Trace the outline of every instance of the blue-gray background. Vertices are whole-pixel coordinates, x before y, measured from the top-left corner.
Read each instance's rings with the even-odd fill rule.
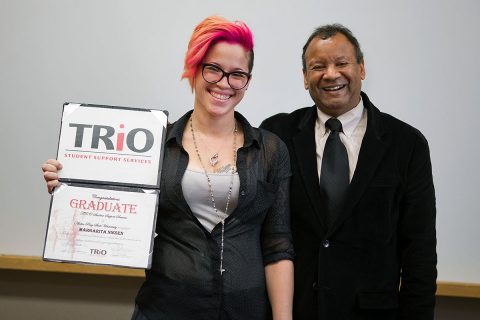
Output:
[[[476,124],[480,117],[480,91],[478,87],[480,47],[480,2],[474,0],[440,1],[429,0],[381,1],[368,0],[324,1],[245,0],[239,1],[155,1],[97,0],[70,1],[0,0],[0,143],[1,149],[0,208],[0,254],[41,256],[48,214],[49,197],[43,182],[40,166],[47,158],[55,157],[58,137],[62,104],[67,101],[126,106],[157,107],[169,110],[172,122],[191,107],[193,100],[187,81],[180,81],[187,42],[195,25],[208,15],[219,14],[231,19],[243,19],[255,33],[255,63],[252,82],[243,101],[237,108],[256,126],[265,118],[277,112],[288,112],[299,107],[312,105],[309,95],[303,88],[300,57],[303,43],[314,28],[325,23],[340,22],[351,28],[361,43],[365,56],[367,75],[362,87],[379,108],[419,128],[429,140],[437,195],[438,228],[439,280],[480,283],[480,255],[477,247],[480,242],[480,207],[478,193],[480,154]]]

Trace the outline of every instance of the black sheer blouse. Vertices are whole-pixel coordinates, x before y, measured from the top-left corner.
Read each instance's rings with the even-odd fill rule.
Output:
[[[284,259],[293,260],[294,254],[289,225],[289,196],[290,167],[287,148],[276,136],[264,130],[253,128],[241,114],[234,114],[244,130],[244,146],[238,150],[237,167],[240,179],[240,189],[238,205],[225,221],[224,248],[223,264],[226,271],[220,276],[220,263],[221,224],[217,224],[210,234],[193,215],[182,193],[181,180],[188,163],[188,155],[182,147],[182,133],[190,116],[191,110],[169,128],[166,139],[160,194],[152,267],[146,274],[146,279],[137,296],[136,303],[144,314],[150,319],[210,319],[234,319],[263,320],[268,318],[270,311],[265,284],[264,265]]]

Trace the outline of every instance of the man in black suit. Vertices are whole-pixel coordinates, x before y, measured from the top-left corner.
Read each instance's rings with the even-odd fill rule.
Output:
[[[436,287],[436,259],[435,198],[428,144],[423,135],[413,127],[377,109],[361,89],[361,83],[365,76],[364,58],[357,40],[347,28],[336,24],[317,28],[304,45],[302,57],[305,89],[309,90],[315,106],[297,110],[289,114],[278,114],[264,121],[261,126],[277,134],[288,145],[292,167],[291,204],[292,228],[296,253],[295,275],[294,320],[369,319],[433,319]]]

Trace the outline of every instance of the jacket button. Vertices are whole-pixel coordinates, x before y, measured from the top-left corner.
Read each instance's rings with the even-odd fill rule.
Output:
[[[323,243],[322,244],[324,248],[328,248],[330,245],[330,244],[329,240],[323,240]]]
[[[312,287],[314,290],[317,290],[318,285],[317,282],[313,282]]]
[[[240,193],[241,196],[245,196],[246,193],[245,190],[242,190]]]

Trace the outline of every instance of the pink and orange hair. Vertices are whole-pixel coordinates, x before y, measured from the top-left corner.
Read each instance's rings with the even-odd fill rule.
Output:
[[[185,57],[184,67],[184,71],[181,78],[187,78],[193,90],[196,73],[204,58],[209,49],[215,44],[222,41],[243,46],[249,54],[249,64],[248,62],[249,73],[252,70],[254,57],[253,50],[253,36],[251,31],[245,23],[241,21],[237,21],[233,22],[219,16],[209,16],[197,25],[192,34]]]

